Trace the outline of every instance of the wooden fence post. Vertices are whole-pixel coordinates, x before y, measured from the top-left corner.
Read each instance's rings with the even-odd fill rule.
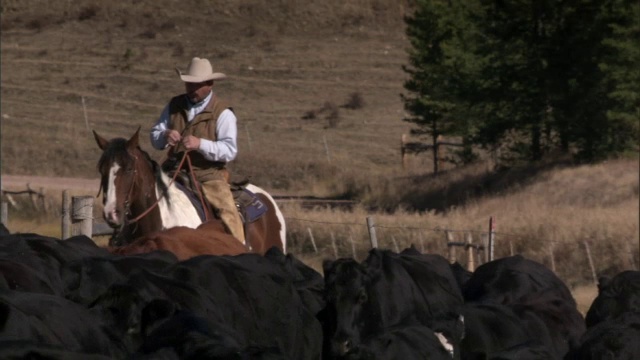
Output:
[[[553,242],[552,242],[549,247],[549,253],[551,264],[551,269],[554,273],[556,272],[556,268],[554,252],[554,246]]]
[[[356,251],[355,242],[353,237],[353,233],[351,232],[350,231],[349,238],[351,245],[353,259],[357,261]]]
[[[397,253],[401,252],[399,251],[399,247],[397,242],[394,236],[392,235],[391,237],[395,250],[396,254]]]
[[[513,243],[510,239],[509,241],[510,255],[510,256],[514,256],[515,252],[514,254],[514,248]]]
[[[627,258],[628,265],[628,269],[633,270],[637,269],[635,265],[634,256],[630,243],[626,242],[627,257],[626,255],[625,258],[626,260]]]
[[[33,190],[31,188],[29,183],[27,183],[27,190],[29,194],[30,201],[32,205],[33,209],[38,210],[38,205],[36,201],[34,199],[34,194],[37,193]]]
[[[472,272],[475,270],[474,253],[474,247],[472,242],[473,242],[471,233],[467,233],[466,239],[467,261],[467,270]]]
[[[328,144],[325,136],[323,136],[323,141],[326,155],[328,163],[331,163],[331,159]]]
[[[3,201],[0,205],[0,222],[6,226],[8,222],[8,203]]]
[[[451,264],[455,263],[457,261],[456,254],[456,247],[453,243],[453,238],[452,234],[448,231],[445,231],[446,241],[448,249],[448,259]]]
[[[402,167],[405,172],[408,168],[408,155],[406,149],[407,138],[407,134],[402,134],[401,139],[401,153]]]
[[[481,233],[481,238],[483,249],[483,263],[486,263],[490,261],[489,258],[489,236],[491,235],[487,234]],[[479,257],[479,261],[481,260]]]
[[[314,252],[317,253],[318,251],[311,228],[309,227],[307,227],[308,232],[313,248],[314,248]]]
[[[62,210],[61,239],[63,240],[68,239],[71,235],[71,203],[69,194],[68,190],[63,190],[62,195]]]
[[[334,254],[334,258],[337,259],[338,257],[338,251],[335,237],[333,232],[330,232],[330,234],[332,242],[332,246]]]
[[[373,248],[378,248],[378,243],[376,235],[374,218],[370,216],[367,216],[366,220],[367,222],[367,226],[369,234],[371,246]]]
[[[595,268],[591,254],[590,247],[587,241],[586,240],[582,242],[585,246],[585,248],[587,255],[588,260],[592,275],[593,281],[593,282],[596,286],[598,283],[597,277],[596,273]]]
[[[489,226],[489,234],[488,245],[489,249],[485,249],[485,251],[488,251],[488,257],[489,261],[493,261],[494,259],[494,254],[495,232],[495,225],[493,216],[490,217]]]
[[[92,237],[93,221],[93,196],[74,196],[72,199],[72,235],[84,235],[90,238]]]

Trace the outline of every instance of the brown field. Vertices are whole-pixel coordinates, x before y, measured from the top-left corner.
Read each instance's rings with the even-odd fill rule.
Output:
[[[246,177],[275,194],[308,195],[359,199],[363,203],[351,212],[319,208],[309,210],[293,205],[282,206],[289,225],[289,250],[319,270],[323,258],[334,257],[333,237],[339,256],[352,255],[351,238],[361,259],[368,249],[367,215],[375,218],[380,246],[392,248],[415,244],[428,251],[446,254],[445,230],[450,230],[458,241],[470,233],[478,244],[491,216],[496,220],[496,256],[520,253],[551,266],[578,293],[585,297],[581,310],[595,292],[585,244],[589,244],[597,276],[639,266],[639,173],[638,154],[596,165],[576,165],[556,159],[523,169],[495,172],[489,162],[463,168],[448,167],[441,176],[432,176],[429,154],[411,157],[410,168],[403,172],[399,151],[401,135],[409,130],[401,100],[407,44],[401,16],[409,11],[405,1],[389,0],[306,1],[292,0],[193,1],[135,0],[130,2],[9,0],[1,4],[1,175],[35,175],[45,177],[96,178],[95,165],[100,154],[90,130],[95,130],[107,138],[129,136],[141,126],[143,149],[152,152],[146,134],[168,99],[183,90],[173,67],[184,68],[192,56],[209,57],[216,71],[225,72],[229,78],[216,84],[216,93],[232,102],[239,119],[239,157],[232,168],[236,179]],[[13,230],[59,236],[59,189],[50,189],[48,216],[35,209],[14,210],[8,226]],[[314,253],[308,230],[312,230],[319,252]],[[156,160],[162,160],[162,153],[151,152]]]

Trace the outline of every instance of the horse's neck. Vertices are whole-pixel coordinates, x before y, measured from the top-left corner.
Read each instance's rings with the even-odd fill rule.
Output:
[[[185,193],[176,187],[176,186],[166,174],[162,173],[161,180],[168,189],[167,193],[163,195],[159,185],[156,183],[156,196],[160,199],[158,204],[161,216],[163,228],[165,229],[177,226],[183,226],[195,228],[202,223],[197,211]]]

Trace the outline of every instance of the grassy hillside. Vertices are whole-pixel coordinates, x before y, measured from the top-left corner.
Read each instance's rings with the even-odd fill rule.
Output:
[[[107,138],[130,136],[139,125],[145,135],[170,97],[184,90],[175,72],[175,66],[184,69],[192,56],[209,57],[216,71],[226,72],[229,78],[218,83],[215,89],[219,95],[231,101],[239,118],[239,138],[240,154],[234,168],[237,177],[250,177],[266,188],[297,190],[307,193],[317,180],[347,170],[375,173],[398,167],[400,137],[409,127],[403,121],[403,106],[400,100],[407,43],[403,33],[402,17],[406,9],[402,2],[391,0],[347,1],[234,1],[139,1],[107,3],[93,0],[62,2],[27,0],[2,2],[2,173],[92,177],[96,175],[95,166],[99,153],[90,131],[94,129]],[[355,95],[361,108],[348,109]],[[143,148],[151,151],[148,139],[143,136]]]
[[[284,206],[290,232],[290,250],[318,268],[322,258],[333,255],[332,239],[340,255],[352,255],[350,239],[354,240],[357,257],[363,257],[368,247],[365,216],[375,216],[381,246],[388,247],[422,244],[426,250],[446,254],[445,229],[460,241],[469,233],[479,242],[491,216],[497,221],[496,254],[522,253],[555,268],[572,285],[592,282],[592,275],[585,253],[585,241],[590,244],[597,273],[607,273],[638,266],[639,221],[638,208],[638,159],[616,160],[602,164],[577,166],[559,159],[521,169],[496,172],[491,161],[432,175],[429,154],[412,157],[409,170],[401,169],[400,136],[408,131],[400,96],[405,75],[401,68],[407,58],[402,16],[409,10],[406,0],[317,1],[281,0],[205,1],[133,0],[128,2],[12,0],[2,2],[1,77],[1,173],[95,178],[99,152],[90,130],[95,130],[105,137],[128,137],[140,126],[145,135],[170,97],[184,90],[173,68],[185,68],[191,56],[208,56],[216,69],[230,77],[216,84],[217,93],[231,101],[238,116],[240,154],[232,169],[236,179],[245,177],[276,194],[291,194],[353,197],[365,204],[351,212]],[[46,221],[36,223],[13,223],[14,231],[50,231]],[[160,161],[164,154],[152,151],[146,136],[142,136],[142,147]],[[311,229],[320,252],[315,253],[308,237]]]

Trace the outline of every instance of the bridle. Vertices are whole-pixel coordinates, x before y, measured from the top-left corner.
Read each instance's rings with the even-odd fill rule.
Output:
[[[132,219],[128,217],[131,213],[130,206],[131,208],[131,200],[136,182],[137,176],[137,170],[133,170],[134,175],[126,197],[124,203],[125,213],[124,211],[125,218],[121,227],[117,230],[119,235],[127,225],[135,224],[151,212],[166,195],[168,190],[164,191],[154,204],[153,204],[139,215]],[[194,175],[190,157],[187,156],[190,150],[185,151],[177,168],[167,187],[168,188],[174,183],[182,168],[186,160],[188,167],[188,171],[194,184],[196,184],[196,180]],[[204,197],[199,187],[196,186],[200,200],[205,211],[205,219],[210,221],[210,214],[206,209],[206,205],[204,201]],[[138,158],[136,155],[131,155],[137,163]],[[99,196],[102,189],[101,187],[97,196]]]

